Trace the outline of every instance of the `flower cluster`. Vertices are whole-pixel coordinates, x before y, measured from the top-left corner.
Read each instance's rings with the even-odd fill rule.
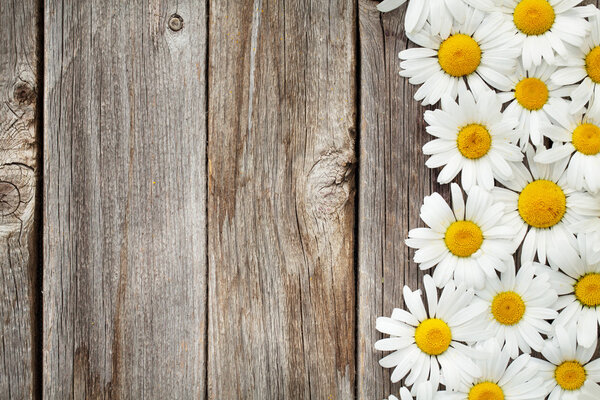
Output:
[[[391,352],[379,361],[383,368],[392,368],[391,381],[405,384],[399,393],[401,400],[418,399],[467,400],[600,399],[600,359],[593,359],[597,349],[600,308],[600,12],[595,6],[580,6],[581,0],[385,0],[378,7],[381,12],[391,11],[408,1],[405,19],[406,35],[416,46],[399,53],[401,75],[419,87],[414,97],[424,105],[437,105],[437,109],[425,112],[426,131],[434,138],[423,147],[427,167],[438,170],[438,183],[450,185],[450,204],[437,192],[425,198],[419,215],[426,226],[410,230],[406,244],[415,250],[414,259],[420,269],[430,271],[423,279],[424,292],[403,287],[404,309],[394,309],[391,316],[377,318],[376,329],[387,336],[374,344],[377,350]]]

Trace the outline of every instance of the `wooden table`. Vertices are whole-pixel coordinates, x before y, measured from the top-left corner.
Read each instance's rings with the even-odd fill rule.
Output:
[[[399,75],[398,52],[409,45],[402,28],[405,7],[381,16],[372,0],[43,0],[0,1],[0,399],[381,399],[398,390],[377,362],[375,318],[403,305],[400,292],[404,283],[416,288],[423,275],[411,261],[412,253],[403,243],[409,229],[421,225],[418,215],[423,196],[439,189],[433,172],[425,167],[421,148],[429,139],[422,119],[423,109],[412,98],[415,88]]]

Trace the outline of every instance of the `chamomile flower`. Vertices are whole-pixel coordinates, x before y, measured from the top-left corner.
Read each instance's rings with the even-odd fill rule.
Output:
[[[513,178],[506,181],[500,181],[506,188],[495,187],[492,192],[496,201],[505,204],[505,217],[503,225],[508,225],[513,229],[516,246],[522,243],[521,263],[532,262],[537,252],[538,261],[542,264],[557,257],[577,258],[576,240],[569,228],[572,224],[587,216],[592,214],[592,199],[583,192],[579,192],[569,186],[564,172],[568,160],[563,161],[552,164],[541,164],[534,161],[535,152],[530,147],[527,152],[529,170],[521,163],[513,163],[514,169]]]
[[[486,320],[499,343],[513,359],[517,357],[520,350],[525,353],[531,353],[531,349],[538,351],[542,349],[544,342],[541,334],[548,335],[552,330],[552,326],[545,320],[557,317],[557,313],[552,307],[557,299],[556,291],[552,289],[547,275],[534,277],[534,266],[529,263],[522,266],[516,275],[514,265],[510,265],[500,278],[496,277],[489,278],[485,287],[477,292],[477,297],[481,299],[487,306]]]
[[[533,65],[540,65],[543,59],[550,64],[555,63],[555,53],[564,57],[568,55],[567,45],[580,46],[584,43],[584,39],[590,28],[589,23],[585,18],[595,13],[595,6],[574,7],[583,0],[504,0],[500,6],[494,8],[501,12],[505,20],[510,23],[522,42],[521,47],[523,64],[527,70]]]
[[[417,85],[422,84],[415,94],[415,99],[426,105],[437,103],[443,95],[449,95],[452,100],[456,98],[459,88],[466,88],[466,82],[475,95],[489,90],[488,85],[500,90],[509,90],[511,83],[507,76],[513,71],[520,51],[515,34],[510,25],[499,16],[487,15],[481,11],[467,8],[465,23],[454,22],[451,31],[447,34],[438,34],[430,24],[426,23],[423,29],[417,33],[407,33],[408,38],[421,47],[404,50],[398,55],[402,59],[400,75],[410,78],[409,83]]]
[[[547,164],[569,159],[568,166],[566,170],[567,180],[570,186],[578,190],[587,190],[594,193],[600,190],[600,140],[600,114],[585,113],[585,108],[573,114],[569,113],[565,104],[554,104],[549,106],[548,110],[557,124],[548,126],[544,129],[545,135],[554,141],[554,147],[541,152],[535,158],[536,162]]]
[[[422,29],[426,21],[430,22],[433,32],[449,34],[454,19],[462,24],[465,20],[467,8],[466,4],[461,0],[409,0],[407,6],[406,14],[404,24],[406,32],[413,33]],[[381,12],[387,12],[396,9],[408,0],[385,0],[377,5],[377,9]]]
[[[490,334],[481,329],[481,314],[486,308],[481,302],[473,303],[473,291],[455,287],[454,282],[449,282],[445,287],[438,301],[438,293],[431,277],[427,275],[423,279],[428,305],[428,313],[423,303],[420,290],[412,292],[406,285],[403,290],[404,301],[409,311],[394,309],[391,318],[381,317],[377,319],[376,330],[392,336],[374,343],[377,350],[393,352],[380,360],[380,365],[385,368],[395,368],[390,377],[392,382],[397,382],[405,377],[404,383],[408,386],[414,385],[418,386],[428,379],[435,388],[441,380],[447,384],[480,377],[481,371],[471,359],[481,356],[463,342],[487,339]]]
[[[537,146],[542,143],[543,136],[541,128],[550,124],[549,105],[557,101],[561,101],[563,96],[567,96],[570,92],[569,88],[562,87],[553,83],[550,78],[556,68],[543,62],[538,66],[532,66],[526,70],[519,62],[514,73],[510,77],[512,84],[510,90],[499,94],[503,102],[509,102],[505,112],[506,116],[519,120],[517,129],[521,148],[526,149],[530,138],[532,143]],[[564,103],[560,105],[564,107]]]
[[[598,335],[598,325],[600,318],[600,262],[590,262],[588,255],[593,251],[591,241],[587,239],[585,235],[578,235],[578,242],[579,252],[581,256],[573,260],[567,258],[558,260],[553,266],[561,271],[556,271],[540,265],[538,270],[545,272],[550,278],[550,282],[560,296],[555,305],[555,309],[562,310],[553,323],[557,326],[567,326],[572,325],[576,328],[578,344],[585,347],[595,346]]]
[[[570,112],[574,113],[581,110],[589,103],[588,112],[597,116],[600,112],[600,101],[593,101],[600,98],[600,16],[596,15],[590,18],[591,30],[590,34],[586,36],[583,43],[574,47],[570,47],[567,55],[556,62],[564,67],[555,72],[551,78],[554,83],[558,85],[569,85],[579,83],[570,93],[572,101],[569,107]]]
[[[543,387],[551,394],[547,397],[551,400],[566,399],[579,399],[600,381],[600,360],[590,361],[596,349],[596,346],[589,347],[577,346],[573,330],[568,331],[559,325],[556,329],[555,338],[546,341],[542,350],[542,354],[545,360],[537,359],[531,359],[532,366],[538,370],[538,376],[543,379]]]
[[[485,282],[485,276],[494,277],[497,270],[503,271],[511,261],[514,247],[510,239],[515,234],[514,229],[499,223],[504,216],[504,204],[494,203],[492,195],[476,185],[472,188],[465,203],[462,192],[457,184],[453,183],[451,187],[452,197],[452,209],[437,192],[425,198],[420,214],[421,218],[429,227],[412,229],[406,242],[409,247],[417,249],[413,259],[423,271],[436,266],[433,278],[438,287],[442,287],[453,277],[457,284],[465,284],[469,287],[482,288]]]
[[[536,377],[536,370],[529,365],[531,357],[526,353],[511,362],[508,352],[501,349],[496,340],[492,339],[475,346],[476,350],[488,356],[476,361],[482,372],[481,377],[457,384],[458,389],[454,391],[441,391],[436,394],[436,400],[519,400],[544,399],[546,393],[540,393],[540,387],[543,379]]]
[[[461,172],[462,186],[467,192],[475,185],[479,185],[490,191],[494,185],[494,178],[498,176],[508,180],[513,172],[508,162],[521,161],[523,156],[518,147],[513,144],[517,119],[512,119],[501,112],[502,105],[497,95],[492,91],[481,94],[477,101],[469,91],[460,90],[458,104],[452,99],[443,100],[441,109],[425,112],[425,120],[429,125],[426,131],[437,138],[424,145],[423,152],[431,156],[425,164],[430,168],[444,167],[438,175],[438,183],[449,183]]]

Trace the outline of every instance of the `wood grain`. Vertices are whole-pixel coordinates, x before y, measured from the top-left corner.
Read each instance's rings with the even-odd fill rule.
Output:
[[[203,398],[205,393],[206,301],[206,102],[205,63],[207,47],[206,4],[201,1],[184,0],[76,1],[45,0],[44,191],[44,289],[43,396],[48,399],[138,399]],[[176,12],[183,18],[183,29],[176,32],[169,29],[169,17]]]
[[[403,26],[405,6],[386,14],[380,14],[376,9],[377,1],[359,0],[360,52],[360,155],[358,229],[358,304],[357,399],[382,399],[391,394],[397,395],[401,384],[390,384],[391,370],[384,370],[377,362],[384,354],[373,349],[374,343],[383,336],[374,329],[377,316],[390,316],[393,308],[403,307],[402,289],[405,284],[413,289],[420,288],[423,274],[412,260],[414,252],[403,243],[410,229],[424,225],[419,219],[419,209],[425,196],[437,191],[448,197],[448,187],[441,187],[436,183],[437,171],[432,171],[425,166],[426,157],[421,153],[422,146],[431,139],[425,131],[423,116],[425,109],[412,97],[418,88],[409,84],[408,80],[399,76],[400,64],[397,54],[409,45]]]
[[[37,339],[37,327],[36,314],[39,294],[37,267],[37,250],[38,242],[36,214],[39,142],[37,135],[37,96],[40,79],[38,75],[38,8],[35,0],[26,0],[18,2],[0,1],[0,399],[29,399],[35,394],[36,359],[34,347]]]
[[[354,397],[355,363],[354,192],[356,94],[356,3],[350,0],[304,1],[236,1],[214,0],[210,2],[209,89],[209,192],[208,196],[209,262],[209,345],[208,375],[209,399],[253,398],[258,399],[338,399]]]

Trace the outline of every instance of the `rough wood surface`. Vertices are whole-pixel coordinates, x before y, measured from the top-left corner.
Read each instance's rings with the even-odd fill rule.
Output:
[[[424,225],[419,219],[419,209],[425,196],[437,190],[447,197],[448,188],[439,186],[436,182],[437,171],[433,172],[424,165],[426,158],[422,153],[422,146],[432,138],[425,131],[423,116],[424,108],[412,98],[417,88],[399,75],[400,67],[399,52],[407,48],[409,42],[404,33],[403,23],[406,6],[386,14],[380,14],[376,9],[377,1],[359,0],[360,64],[360,157],[358,231],[358,318],[357,399],[382,399],[391,394],[398,396],[399,384],[390,384],[390,370],[383,370],[377,362],[384,354],[373,349],[374,342],[383,337],[374,329],[377,316],[389,316],[395,307],[403,307],[402,289],[405,284],[413,289],[420,288],[423,274],[412,260],[414,252],[403,244],[410,229]]]
[[[43,394],[45,399],[164,399],[203,398],[205,393],[206,233],[205,205],[206,189],[206,103],[205,68],[207,32],[206,3],[193,0],[71,1],[45,0],[44,189],[44,253]],[[169,30],[169,18],[175,12],[183,18],[183,30]]]
[[[37,112],[38,72],[38,7],[35,0],[26,0],[17,2],[0,1],[0,8],[0,399],[29,399],[35,393],[36,359],[33,349],[37,340],[37,298],[40,294],[37,282],[37,254],[38,238],[35,219],[38,166]]]
[[[302,1],[253,1],[212,0],[210,4],[209,103],[209,192],[208,196],[209,262],[209,345],[208,376],[209,399],[253,398],[258,399],[341,399],[354,397],[355,364],[354,193],[356,94],[356,3],[350,0]]]

